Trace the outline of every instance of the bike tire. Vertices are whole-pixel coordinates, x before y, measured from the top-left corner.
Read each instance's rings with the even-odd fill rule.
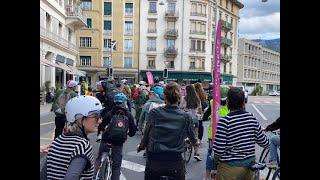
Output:
[[[264,148],[262,152],[261,153],[260,157],[259,158],[259,162],[261,163],[265,163],[266,161],[266,159],[269,154],[269,148]]]
[[[280,180],[280,168],[277,168],[277,169],[273,175],[272,180]]]
[[[111,171],[112,173],[110,161],[107,157],[102,164],[101,167],[101,169],[98,176],[99,178],[99,180],[110,180],[111,178]]]

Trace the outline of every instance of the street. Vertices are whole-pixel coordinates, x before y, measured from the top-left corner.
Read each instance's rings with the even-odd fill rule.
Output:
[[[129,136],[127,141],[124,145],[123,152],[122,171],[121,179],[140,180],[144,178],[145,158],[142,157],[143,151],[137,154],[136,151],[137,144],[140,142],[141,136],[140,134],[136,134],[135,136],[131,138]],[[263,128],[270,124],[277,119],[280,115],[280,97],[266,97],[268,96],[259,97],[249,96],[248,102],[246,105],[246,110],[254,114],[257,119]],[[207,139],[207,131],[209,122],[204,122],[204,133],[203,142],[200,149],[200,155],[203,161],[198,162],[192,157],[191,161],[186,165],[187,172],[186,179],[194,180],[197,179],[204,179],[205,171],[205,166],[207,150],[208,146]],[[42,112],[40,115],[40,145],[48,144],[52,141],[54,129],[54,114],[50,112]],[[96,155],[98,151],[99,144],[95,142],[96,138],[96,134],[90,134],[89,137]],[[259,158],[262,148],[256,145],[256,157]],[[43,158],[40,162],[42,164],[43,162]]]

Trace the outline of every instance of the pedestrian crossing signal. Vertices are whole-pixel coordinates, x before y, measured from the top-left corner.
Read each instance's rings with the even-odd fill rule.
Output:
[[[165,68],[163,72],[163,78],[168,78],[168,69]]]

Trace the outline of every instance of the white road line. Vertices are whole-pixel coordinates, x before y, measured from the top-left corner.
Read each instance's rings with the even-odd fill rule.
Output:
[[[41,126],[54,123],[54,121],[49,122],[40,124],[40,126]]]
[[[120,176],[120,180],[126,180],[126,179],[123,174],[121,170],[120,172],[121,172]]]
[[[259,114],[264,120],[268,120],[267,119],[257,108],[253,103],[252,105],[253,107]]]
[[[268,101],[264,101],[264,103],[269,104],[273,102]]]
[[[276,103],[279,104],[281,103],[277,101]]]
[[[54,140],[51,138],[41,138],[40,136],[40,140]]]
[[[143,165],[138,164],[130,161],[122,160],[122,164],[121,167],[131,170],[138,172],[144,172],[145,170],[145,166]]]

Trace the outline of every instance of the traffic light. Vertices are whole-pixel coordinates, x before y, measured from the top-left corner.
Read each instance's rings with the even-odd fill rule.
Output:
[[[168,78],[168,69],[165,68],[163,72],[163,78]]]
[[[113,76],[113,69],[111,67],[107,67],[109,68],[106,68],[107,72],[107,76],[109,77]]]

